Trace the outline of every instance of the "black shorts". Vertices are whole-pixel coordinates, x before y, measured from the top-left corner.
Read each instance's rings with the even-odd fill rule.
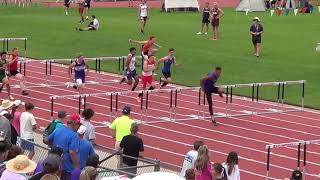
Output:
[[[141,15],[140,19],[144,21],[147,21],[148,17],[147,16],[143,17]]]
[[[70,7],[70,3],[69,2],[71,1],[65,0],[64,2],[64,6],[68,8]]]
[[[84,7],[90,9],[91,5],[90,7],[90,2],[85,2]]]
[[[259,43],[261,43],[261,37],[254,37],[256,38],[252,38],[252,43],[255,45]]]
[[[207,24],[211,23],[210,22],[209,18],[203,18],[202,21],[202,23]]]
[[[11,70],[9,76],[8,74],[9,77],[16,76],[18,74],[19,74],[21,73],[17,70]]]
[[[162,71],[163,76],[166,78],[166,79],[171,77],[171,72],[170,71],[168,72],[164,72]]]
[[[209,89],[205,89],[205,93],[207,94],[208,93],[212,93],[217,94],[219,89],[218,87],[213,87]]]
[[[94,27],[90,26],[88,26],[88,29],[91,30],[96,30]]]

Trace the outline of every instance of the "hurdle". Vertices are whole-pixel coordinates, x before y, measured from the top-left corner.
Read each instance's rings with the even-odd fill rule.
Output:
[[[134,95],[142,94],[142,98],[140,104],[135,105],[140,107],[140,120],[145,123],[149,124],[153,123],[166,122],[174,122],[183,121],[198,120],[196,119],[204,120],[212,118],[204,115],[205,111],[201,110],[200,109],[205,106],[205,93],[203,93],[201,87],[182,87],[180,88],[161,89],[149,90],[130,91],[97,93],[87,94],[70,95],[58,96],[50,96],[51,103],[51,107],[55,106],[54,105],[54,101],[60,99],[77,99],[80,103],[81,98],[85,98],[86,100],[90,97],[109,97],[109,103],[105,103],[110,105],[110,110],[109,110],[111,114],[118,111],[119,97],[131,94],[136,94]],[[268,82],[262,83],[235,84],[225,85],[221,85],[217,87],[221,88],[226,89],[226,102],[225,100],[226,108],[226,113],[220,113],[218,112],[214,114],[214,118],[227,118],[243,116],[256,115],[270,114],[279,113],[285,113],[292,112],[303,111],[305,82],[305,80],[300,80],[298,81]],[[267,86],[273,86],[278,87],[276,94],[278,98],[276,104],[280,103],[283,109],[275,110],[269,110],[258,112],[244,112],[228,113],[234,111],[228,106],[233,104],[235,99],[239,99],[242,100],[242,98],[233,94],[235,88],[252,88],[252,97],[249,99],[254,103],[260,102],[259,92],[260,92],[262,88]],[[169,109],[169,113],[168,117],[163,117],[158,120],[146,122],[144,122],[145,118],[148,117],[148,111],[147,111],[150,107],[150,95],[159,93],[167,93],[167,96],[165,96],[169,101],[168,105],[166,105]],[[185,114],[186,118],[177,118],[177,109],[179,108],[178,101],[178,97],[183,95],[182,93],[187,91],[198,92],[198,96],[193,103],[198,105],[199,109],[197,111],[199,115],[186,115]],[[289,85],[301,85],[301,107],[296,107],[290,106],[290,108],[284,108],[285,88],[283,88]],[[79,104],[78,108],[78,112],[81,113],[81,105]],[[53,115],[53,110],[50,114]]]
[[[307,178],[305,177],[307,173],[306,171],[307,161],[307,145],[318,145],[320,144],[320,140],[311,140],[309,141],[301,141],[285,143],[276,144],[272,144],[266,145],[267,154],[266,171],[266,178],[267,180],[269,179],[270,165],[270,161],[271,151],[272,149],[283,148],[296,147],[297,149],[297,170],[301,170],[302,169],[303,176],[303,180]],[[303,151],[303,157],[301,159],[301,151]],[[302,162],[302,168],[301,165],[301,160]]]
[[[24,49],[25,55],[23,56],[26,56],[27,52],[27,38],[0,38],[0,41],[2,41],[2,51],[7,52],[8,54],[10,45],[9,43],[12,41],[23,41],[24,43]]]

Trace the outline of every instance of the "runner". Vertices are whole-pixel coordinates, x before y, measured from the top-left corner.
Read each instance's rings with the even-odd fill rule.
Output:
[[[80,20],[79,23],[83,23],[84,21],[84,16],[83,15],[85,7],[85,1],[83,0],[79,0],[78,3],[78,11],[80,16]]]
[[[89,20],[90,12],[91,4],[91,0],[85,0],[84,3],[85,1],[84,8],[85,6],[86,20]]]
[[[130,52],[127,57],[126,64],[126,77],[123,77],[121,81],[120,80],[120,84],[126,81],[126,82],[128,85],[132,85],[133,81],[132,79],[134,79],[134,83],[132,87],[131,91],[134,91],[136,88],[139,82],[139,78],[136,71],[137,64],[136,63],[136,48],[133,47],[129,49]]]
[[[218,3],[216,2],[214,2],[213,5],[213,9],[211,10],[212,18],[213,35],[212,41],[213,40],[218,40],[219,38],[219,29],[220,19],[224,14],[223,10],[218,7]]]
[[[216,81],[220,78],[221,72],[222,71],[221,67],[216,67],[214,71],[210,73],[206,76],[201,79],[200,81],[200,85],[206,96],[209,108],[209,112],[211,117],[212,123],[215,125],[213,126],[217,126],[217,123],[214,118],[212,102],[212,93],[219,94],[220,97],[223,97],[223,89],[221,89],[215,86]]]
[[[134,5],[134,4],[133,0],[128,0],[129,7],[133,7]]]
[[[140,5],[139,6],[139,12],[138,17],[139,15],[138,19],[139,18],[141,24],[140,29],[142,35],[144,35],[144,28],[145,28],[148,17],[148,8],[146,0],[142,0]]]
[[[89,67],[86,63],[83,55],[81,54],[80,53],[77,57],[76,61],[69,66],[68,72],[69,76],[71,79],[71,82],[75,82],[76,84],[72,86],[73,88],[78,90],[79,92],[79,94],[83,94],[84,88],[85,78],[87,74],[88,76],[89,71]],[[74,71],[74,81],[71,77],[71,72],[73,69]],[[84,104],[84,99],[81,99],[81,103]],[[88,72],[85,72],[86,71]]]
[[[160,63],[163,63],[163,66],[162,71],[163,77],[160,78],[160,88],[162,88],[166,86],[168,84],[172,82],[171,73],[171,65],[174,64],[175,66],[179,66],[181,65],[176,63],[176,58],[174,56],[175,51],[172,47],[171,49],[170,47],[168,55],[160,59],[157,64],[157,68],[159,68]]]
[[[15,99],[11,96],[10,91],[10,84],[8,78],[6,74],[7,66],[7,53],[5,52],[1,52],[0,55],[1,55],[0,64],[0,80],[2,84],[2,86],[0,88],[0,93],[5,85],[7,90],[8,96],[8,97],[10,100],[14,100]]]
[[[142,61],[144,61],[144,57],[145,55],[147,56],[149,55],[149,51],[152,50],[153,46],[155,46],[159,48],[161,48],[161,46],[155,43],[156,41],[156,37],[154,36],[150,36],[148,40],[146,41],[136,41],[138,40],[129,39],[129,42],[132,43],[136,43],[142,45],[142,51],[141,53]]]
[[[202,21],[201,28],[200,32],[197,33],[197,35],[199,35],[203,34],[204,28],[204,26],[206,26],[206,30],[204,34],[207,35],[208,30],[208,26],[210,22],[210,11],[209,2],[207,2],[206,1],[205,6],[202,12]]]
[[[69,10],[71,2],[71,0],[64,0],[64,4],[65,14],[68,15],[69,14]],[[57,3],[61,0],[57,0],[56,3]]]
[[[27,95],[30,93],[26,92],[25,81],[23,76],[18,70],[18,63],[19,53],[18,48],[14,48],[12,49],[12,53],[9,57],[9,62],[8,67],[9,75],[7,76],[11,77],[13,76],[17,78],[20,82],[20,86],[22,93],[22,95]]]
[[[150,51],[149,58],[146,54],[144,57],[143,69],[142,74],[141,81],[143,86],[143,90],[147,90],[146,89],[147,84],[150,84],[150,86],[148,90],[152,90],[155,89],[156,84],[155,84],[153,72],[156,68],[155,61],[156,63],[155,54],[158,52],[156,51],[158,50],[154,49]],[[141,93],[140,93],[137,99],[138,102],[141,102],[141,99],[143,94]]]

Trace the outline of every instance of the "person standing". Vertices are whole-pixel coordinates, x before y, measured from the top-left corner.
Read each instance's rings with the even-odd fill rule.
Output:
[[[210,11],[209,2],[207,2],[206,1],[205,6],[202,11],[202,17],[201,30],[196,34],[198,35],[202,35],[204,31],[204,26],[206,26],[206,30],[204,34],[207,35],[208,33],[208,26],[210,22]]]
[[[123,154],[125,155],[123,158],[123,166],[126,167],[136,167],[138,163],[138,160],[136,159],[130,158],[132,157],[136,158],[143,157],[144,147],[142,139],[140,138],[138,134],[139,128],[137,123],[132,123],[130,131],[131,131],[131,134],[127,136],[123,137],[123,138],[120,144],[120,148],[124,149],[123,150]],[[132,168],[124,170],[132,174],[137,174],[137,168]],[[129,174],[129,178],[133,178],[133,176]],[[130,156],[131,157],[126,157],[126,156]]]
[[[198,156],[198,149],[205,144],[201,141],[195,141],[193,144],[193,150],[191,150],[186,154],[183,164],[182,169],[180,173],[180,177],[185,177],[186,173],[187,170],[190,169],[194,169],[194,165],[196,160]]]
[[[211,24],[213,28],[213,36],[212,40],[218,40],[219,38],[219,30],[220,20],[221,18],[224,14],[223,10],[218,7],[218,3],[216,2],[214,2],[213,5],[213,7],[211,11],[212,20]]]
[[[131,91],[134,91],[136,88],[139,82],[139,76],[137,75],[136,68],[137,64],[136,63],[136,48],[133,47],[129,49],[130,52],[127,57],[126,64],[126,76],[128,77],[123,77],[120,82],[120,84],[126,81],[126,82],[128,85],[132,85],[134,78],[134,83],[132,87]]]
[[[221,89],[215,86],[215,84],[220,77],[221,76],[222,68],[220,67],[216,67],[214,71],[210,73],[206,76],[201,79],[200,82],[201,89],[204,91],[208,103],[209,111],[211,117],[212,123],[215,125],[213,126],[217,126],[217,123],[214,118],[213,109],[212,93],[219,94],[219,95],[222,99],[223,95],[223,89]]]
[[[130,134],[130,132],[131,126],[134,121],[130,118],[131,109],[130,106],[125,106],[122,111],[123,115],[120,117],[114,120],[109,127],[112,136],[115,142],[115,150],[118,151],[120,150],[120,144],[123,138],[124,137]],[[120,160],[118,156],[118,163],[117,165],[119,169],[120,167]]]
[[[0,93],[5,85],[6,86],[8,98],[11,100],[15,99],[11,96],[10,85],[10,83],[6,73],[7,67],[8,67],[7,62],[7,53],[5,52],[1,52],[0,57],[1,58],[0,61],[0,81],[2,84],[0,88]]]
[[[222,165],[227,173],[228,180],[240,180],[240,171],[238,165],[238,154],[235,152],[233,151],[228,154],[226,162],[225,161]]]
[[[83,0],[79,0],[78,3],[78,11],[80,16],[80,20],[79,23],[84,23],[84,16],[83,16],[85,8],[85,1]]]
[[[94,148],[93,147],[91,143],[85,139],[84,140],[84,136],[86,132],[86,126],[82,125],[81,125],[78,130],[77,132],[79,136],[80,141],[79,150],[79,155],[80,169],[83,169],[85,167],[88,157],[94,154],[95,154]]]
[[[92,145],[96,145],[95,139],[96,140],[95,128],[91,122],[91,118],[94,116],[95,112],[91,109],[90,108],[88,109],[83,110],[82,114],[83,120],[81,120],[81,122],[86,128],[85,134],[84,135],[84,139],[90,142],[91,142]]]
[[[196,176],[195,180],[212,180],[212,166],[210,160],[210,152],[207,146],[206,145],[202,145],[204,146],[199,147],[198,152],[198,156],[195,162],[195,174]]]
[[[62,128],[55,131],[51,134],[49,135],[48,140],[48,144],[50,144],[53,146],[57,146],[63,149],[61,172],[61,179],[64,180],[70,180],[71,178],[71,172],[75,169],[79,169],[80,165],[78,156],[80,141],[77,133],[76,133],[79,128],[81,124],[79,115],[74,114],[70,116],[69,115],[69,119],[67,123],[67,127]]]
[[[140,22],[140,30],[142,35],[144,35],[145,32],[144,29],[145,28],[148,17],[148,8],[146,0],[142,0],[140,5],[139,6],[139,11],[138,11],[139,13],[138,14]]]
[[[128,0],[129,7],[133,7],[134,5],[134,4],[133,0]]]
[[[85,6],[86,20],[90,19],[89,18],[90,14],[91,3],[91,0],[85,0],[84,3],[85,1],[84,8]]]
[[[28,158],[31,159],[33,158],[35,152],[34,149],[34,144],[32,143],[34,140],[34,130],[36,130],[37,126],[34,115],[32,113],[34,109],[34,105],[31,103],[26,103],[25,106],[25,112],[22,113],[20,117],[20,129],[21,147],[22,149],[29,152]]]
[[[64,0],[64,5],[63,3],[64,7],[64,8],[66,16],[70,15],[69,14],[69,10],[71,2],[71,0]],[[56,3],[57,3],[61,0],[57,0]]]
[[[13,76],[17,78],[20,82],[20,86],[22,93],[22,95],[27,95],[30,93],[27,93],[25,85],[25,81],[23,76],[18,70],[18,65],[19,53],[18,48],[14,48],[12,49],[12,53],[9,57],[8,69],[9,73],[9,77],[13,77]]]
[[[250,33],[252,36],[252,41],[254,48],[254,54],[257,58],[258,57],[260,56],[261,48],[261,39],[263,31],[263,27],[260,21],[259,17],[256,17],[252,20],[255,22],[251,25],[250,29]]]

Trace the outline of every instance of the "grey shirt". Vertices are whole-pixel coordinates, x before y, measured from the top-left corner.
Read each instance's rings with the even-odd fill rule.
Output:
[[[5,117],[0,115],[0,135],[2,135],[5,139],[5,141],[9,144],[7,145],[11,146],[11,128],[9,120]]]
[[[86,131],[84,137],[84,139],[89,141],[92,140],[96,139],[95,131],[95,127],[93,126],[91,122],[85,120],[81,120],[81,123],[86,127]]]

